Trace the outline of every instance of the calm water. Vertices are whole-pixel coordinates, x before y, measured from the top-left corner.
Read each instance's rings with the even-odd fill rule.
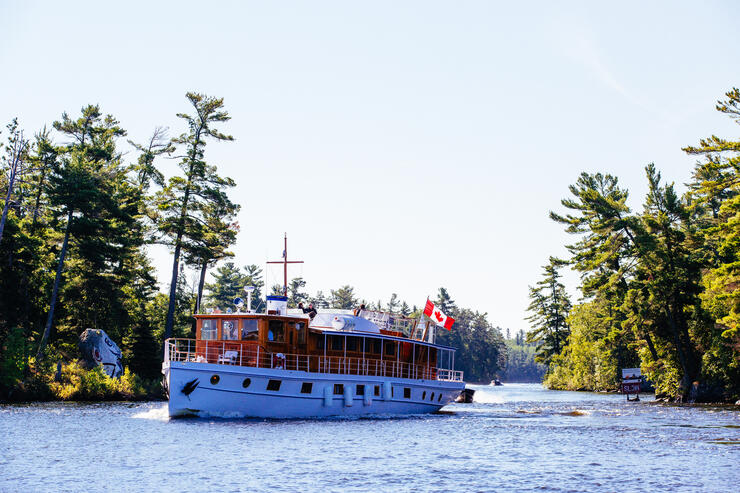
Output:
[[[447,406],[445,414],[392,418],[276,421],[252,420],[167,420],[164,403],[52,404],[0,407],[0,491],[288,491],[315,492],[336,491],[689,491],[740,492],[740,412],[732,409],[673,407],[646,402],[626,403],[623,396],[547,391],[536,385],[512,384],[501,387],[476,387],[476,403]]]

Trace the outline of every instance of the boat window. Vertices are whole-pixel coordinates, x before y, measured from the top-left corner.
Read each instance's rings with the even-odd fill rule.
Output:
[[[258,340],[258,319],[241,319],[241,336],[242,340]]]
[[[365,394],[365,386],[363,385],[356,385],[356,395],[360,396],[364,396]]]
[[[340,336],[331,336],[330,339],[330,346],[331,350],[336,351],[342,351],[343,349],[343,343],[344,337]]]
[[[305,344],[306,336],[305,323],[301,322],[295,324],[295,328],[297,336],[296,341],[297,344]]]
[[[423,399],[427,398],[426,397],[426,391],[423,391],[422,398]]]
[[[336,395],[342,395],[344,392],[344,385],[342,384],[334,384],[334,389],[333,393]]]
[[[438,402],[441,402],[442,394],[441,392],[438,397]]]
[[[317,349],[322,350],[324,349],[324,344],[325,340],[324,336],[319,335],[317,339]]]
[[[431,394],[430,401],[433,401],[435,396],[435,394],[433,391]]]
[[[350,337],[348,338],[347,339],[347,351],[357,351],[358,343],[358,339],[355,337]]]
[[[272,380],[272,379],[268,381],[268,382],[266,390],[271,391],[279,391],[281,386],[281,380]]]
[[[311,394],[312,392],[312,382],[303,382],[302,385],[301,389],[301,393],[306,394]]]
[[[251,379],[249,378],[245,378],[242,384],[243,388],[248,388],[251,383]]]
[[[375,385],[374,388],[374,395],[376,396],[380,396],[380,387],[379,385]]]
[[[378,339],[371,339],[369,340],[368,341],[368,349],[370,353],[375,354],[380,354],[381,352],[381,341]]]
[[[411,397],[411,389],[407,387],[405,387],[404,390],[404,398],[410,399]]]
[[[220,377],[219,376],[214,374],[210,379],[211,384],[215,385],[219,383],[220,379]]]
[[[232,320],[222,320],[222,340],[238,340],[239,334],[236,325],[236,321]]]
[[[202,321],[201,332],[201,340],[216,340],[217,336],[217,320],[209,319]]]
[[[268,327],[268,340],[274,342],[284,342],[285,340],[284,325],[282,321],[274,320],[270,320]]]
[[[395,347],[395,343],[393,342],[386,342],[385,345],[385,354],[388,355],[394,355],[396,352]]]

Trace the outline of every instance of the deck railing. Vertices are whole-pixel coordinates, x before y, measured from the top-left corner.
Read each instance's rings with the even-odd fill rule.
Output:
[[[191,339],[173,339],[166,340],[165,349],[165,361],[213,363],[249,367],[294,370],[318,373],[373,376],[448,381],[463,381],[463,372],[426,365],[422,365],[391,360],[369,359],[352,357],[289,354],[272,352],[257,344],[243,344],[239,342],[217,341],[198,341]]]

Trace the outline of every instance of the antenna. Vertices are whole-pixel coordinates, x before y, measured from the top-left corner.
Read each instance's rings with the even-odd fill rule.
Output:
[[[287,296],[287,289],[288,291],[287,282],[288,278],[287,273],[287,268],[288,264],[305,263],[302,261],[288,261],[287,252],[287,233],[285,233],[284,239],[284,243],[283,260],[279,261],[268,261],[267,264],[283,264],[284,276],[283,292],[283,296]]]

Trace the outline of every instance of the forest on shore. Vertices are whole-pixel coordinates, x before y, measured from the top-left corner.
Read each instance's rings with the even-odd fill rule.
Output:
[[[194,337],[194,315],[207,307],[228,308],[246,285],[256,286],[253,308],[262,309],[265,294],[283,291],[281,286],[264,286],[261,269],[253,264],[238,268],[229,258],[240,227],[236,219],[240,207],[228,197],[236,182],[219,174],[218,168],[206,158],[207,144],[235,140],[221,128],[231,119],[222,99],[189,92],[182,113],[176,114],[180,132],[170,137],[167,127],[155,126],[145,143],[129,140],[119,121],[96,105],[85,105],[77,115],[65,114],[29,136],[16,118],[4,130],[0,147],[0,183],[2,214],[0,221],[0,400],[75,399],[147,399],[161,396],[162,341],[170,337]],[[453,331],[439,331],[438,342],[458,348],[457,368],[464,370],[469,381],[488,382],[500,373],[505,365],[506,349],[500,330],[489,323],[486,314],[457,306],[443,287],[436,303],[457,320]],[[302,301],[315,303],[319,309],[353,309],[361,303],[373,308],[413,317],[421,312],[392,294],[387,302],[360,300],[350,285],[310,296],[304,290],[307,282],[296,277],[288,285],[289,307]],[[121,349],[125,373],[120,379],[109,379],[100,367],[89,369],[80,361],[79,336],[86,329],[103,329]],[[150,245],[167,245],[172,253],[172,273],[167,293],[159,291],[147,250]],[[162,172],[164,158],[177,160],[177,172],[168,177]],[[217,266],[212,283],[206,283],[208,271]]]
[[[619,387],[621,368],[640,367],[659,398],[683,402],[708,402],[733,401],[740,398],[740,157],[740,141],[712,135],[682,149],[698,159],[686,185],[686,192],[679,195],[673,183],[664,183],[657,167],[652,163],[644,167],[648,188],[641,210],[633,211],[627,204],[629,192],[620,186],[616,175],[597,173],[582,173],[561,202],[562,210],[550,212],[550,217],[575,238],[567,247],[569,258],[551,257],[543,268],[542,277],[530,290],[529,320],[532,326],[526,340],[537,345],[537,360],[547,366],[545,385],[554,389],[614,391]],[[740,125],[740,90],[733,88],[715,108]],[[561,281],[563,268],[569,267],[580,273],[580,300],[573,305]]]

